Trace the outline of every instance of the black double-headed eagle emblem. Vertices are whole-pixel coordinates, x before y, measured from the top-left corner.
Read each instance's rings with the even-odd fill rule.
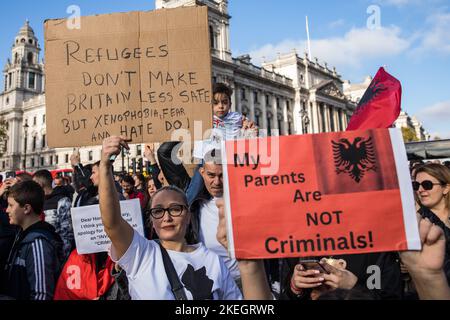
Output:
[[[339,140],[339,142],[332,141],[334,161],[337,174],[344,173],[348,173],[352,179],[359,183],[367,171],[376,171],[376,167],[375,163],[376,161],[374,148],[371,137],[365,140],[360,137],[356,137],[352,144],[345,138]]]
[[[364,94],[360,100],[354,113],[354,115],[356,115],[363,111],[364,109],[368,104],[370,102],[375,98],[377,97],[383,92],[387,90],[387,88],[384,84],[379,81],[375,79],[374,79],[367,89]]]

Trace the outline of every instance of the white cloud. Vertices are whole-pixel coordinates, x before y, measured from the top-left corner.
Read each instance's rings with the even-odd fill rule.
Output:
[[[420,1],[418,0],[381,0],[378,2],[382,5],[390,5],[394,6],[401,7],[412,4],[418,3]]]
[[[329,23],[329,27],[332,28],[337,28],[341,27],[345,25],[345,20],[343,19],[338,19],[340,20],[331,21],[333,22]]]
[[[397,26],[387,27],[371,30],[364,28],[354,28],[347,32],[344,36],[321,39],[311,41],[312,53],[314,57],[318,56],[321,61],[326,61],[330,66],[335,65],[341,68],[346,66],[359,67],[365,60],[377,58],[377,59],[399,55],[409,48],[411,43],[409,39],[401,37],[401,31]],[[284,40],[276,44],[267,44],[250,52],[250,54],[255,60],[257,64],[264,60],[270,60],[276,57],[277,53],[286,53],[296,49],[300,56],[306,49],[306,42],[303,38],[298,40]]]
[[[423,32],[421,38],[421,42],[418,48],[416,48],[415,53],[421,54],[422,53],[432,51],[436,51],[445,54],[450,54],[450,13],[441,13],[430,16],[427,20],[428,29]]]
[[[433,130],[432,137],[437,136],[444,138],[450,138],[450,100],[446,101],[439,102],[433,105],[426,107],[417,114],[419,121],[423,121],[424,125],[426,129],[433,128]]]
[[[435,104],[431,106],[425,108],[421,111],[419,113],[421,116],[426,117],[432,120],[445,121],[449,124],[449,128],[450,126],[450,101],[444,101]]]
[[[380,5],[385,6],[394,6],[400,8],[413,5],[418,5],[433,6],[443,1],[441,0],[379,0],[376,2]]]

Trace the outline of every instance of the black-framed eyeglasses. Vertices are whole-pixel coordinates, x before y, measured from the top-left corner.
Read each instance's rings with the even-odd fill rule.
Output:
[[[184,210],[184,209],[188,209],[187,206],[178,204],[174,204],[167,208],[153,208],[149,210],[148,211],[148,212],[153,218],[158,219],[162,219],[166,211],[168,212],[171,217],[177,217],[181,216]]]
[[[414,191],[418,191],[420,187],[421,186],[422,186],[424,190],[432,190],[435,184],[436,185],[442,185],[442,183],[433,183],[433,182],[429,180],[425,180],[420,183],[417,181],[413,181],[412,183],[413,189]]]

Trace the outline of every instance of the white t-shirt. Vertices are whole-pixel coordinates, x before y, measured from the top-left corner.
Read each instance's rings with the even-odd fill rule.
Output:
[[[200,240],[206,247],[214,252],[221,257],[225,264],[229,270],[234,280],[240,278],[240,274],[237,260],[229,257],[228,253],[224,247],[218,242],[216,237],[217,233],[217,229],[219,222],[219,215],[218,208],[216,204],[216,199],[215,198],[203,203],[200,208],[200,233],[199,231]]]
[[[196,299],[237,300],[242,299],[242,295],[222,260],[213,252],[208,250],[201,244],[196,244],[194,252],[186,253],[167,250],[181,282],[184,286],[186,295],[189,300]],[[129,293],[133,300],[175,300],[165,270],[159,244],[152,240],[148,240],[134,230],[133,240],[126,252],[118,261],[112,246],[110,254],[113,261],[118,263],[126,272],[129,283]]]

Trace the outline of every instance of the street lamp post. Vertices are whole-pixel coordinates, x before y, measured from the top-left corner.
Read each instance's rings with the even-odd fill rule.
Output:
[[[29,127],[27,122],[26,121],[23,127],[24,131],[24,161],[23,168],[24,166],[24,171],[26,171],[26,159],[27,143],[27,139],[28,129]]]

